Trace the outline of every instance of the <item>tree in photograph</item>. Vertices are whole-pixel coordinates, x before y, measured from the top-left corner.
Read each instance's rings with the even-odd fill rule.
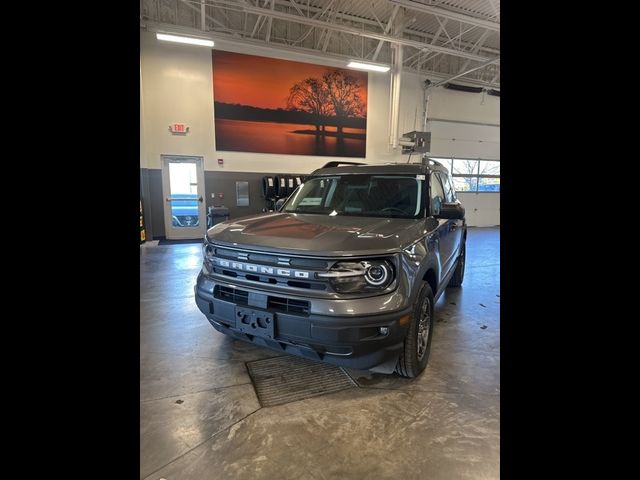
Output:
[[[322,82],[327,92],[329,100],[334,114],[338,117],[347,117],[364,116],[366,113],[366,106],[363,100],[360,96],[360,90],[361,86],[357,78],[339,70],[334,70],[322,76]],[[339,124],[337,128],[338,134],[342,134],[343,127]]]
[[[314,115],[316,119],[316,132],[319,134],[323,116],[331,115],[331,104],[329,101],[328,91],[322,81],[316,78],[308,78],[293,85],[290,89],[289,96],[287,100],[287,108],[291,110],[303,111]],[[324,123],[321,128],[324,130]]]

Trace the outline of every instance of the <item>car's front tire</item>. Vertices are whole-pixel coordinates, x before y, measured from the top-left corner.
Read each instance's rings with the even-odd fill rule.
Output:
[[[434,317],[434,296],[431,287],[427,282],[423,282],[412,309],[410,327],[405,338],[403,347],[395,369],[396,373],[404,377],[411,378],[417,377],[426,367],[430,351],[431,340],[433,335]]]

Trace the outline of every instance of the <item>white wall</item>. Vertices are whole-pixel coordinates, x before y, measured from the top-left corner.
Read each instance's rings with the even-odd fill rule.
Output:
[[[206,48],[158,42],[153,33],[141,32],[141,168],[160,168],[160,154],[179,154],[204,156],[206,171],[220,170],[242,172],[289,173],[308,173],[332,159],[327,157],[230,152],[216,152],[215,147],[211,50]],[[429,107],[430,128],[432,132],[432,153],[436,156],[450,156],[499,159],[499,125],[499,97],[455,91],[438,88],[431,92]],[[388,134],[390,74],[370,73],[368,83],[368,114],[366,163],[402,161],[407,157],[390,148]],[[422,76],[405,74],[402,81],[400,116],[400,133],[421,129],[423,101]],[[320,62],[303,54],[278,51],[267,47],[251,47],[241,46],[225,41],[216,41],[217,49],[316,63]],[[499,208],[499,194],[485,193],[471,197],[467,208],[497,212]],[[191,131],[185,136],[175,136],[168,131],[169,125],[178,122],[187,124]],[[480,212],[477,216],[481,223],[494,221]],[[326,65],[345,66],[332,60],[326,60]],[[218,166],[217,158],[224,158],[224,166]]]
[[[465,213],[467,224],[470,226],[483,227],[500,225],[500,194],[491,192],[473,193],[458,192],[457,196],[465,207]]]
[[[437,88],[430,92],[427,130],[431,132],[431,153],[436,157],[444,157],[500,159],[500,97]],[[492,192],[474,193],[459,192],[458,196],[465,207],[467,223],[471,226],[491,226],[500,225],[500,194]],[[422,130],[422,121],[423,95],[422,84],[424,77],[410,74],[403,77],[401,101],[400,130],[403,134],[414,130]]]

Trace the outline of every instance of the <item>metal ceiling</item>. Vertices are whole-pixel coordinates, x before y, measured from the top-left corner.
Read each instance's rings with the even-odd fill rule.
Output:
[[[456,76],[459,82],[500,88],[500,0],[140,0],[141,27],[173,26],[193,30],[193,34],[205,34],[214,38],[229,38],[238,43],[249,42],[308,53],[389,64],[393,63],[395,47],[403,46],[403,70],[421,74],[438,81]]]

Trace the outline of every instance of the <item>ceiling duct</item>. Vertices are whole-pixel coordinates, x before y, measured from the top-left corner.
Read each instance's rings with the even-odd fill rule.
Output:
[[[483,89],[482,87],[474,87],[463,85],[451,83],[447,83],[443,86],[448,89],[467,92],[474,93],[480,93],[484,90]]]

